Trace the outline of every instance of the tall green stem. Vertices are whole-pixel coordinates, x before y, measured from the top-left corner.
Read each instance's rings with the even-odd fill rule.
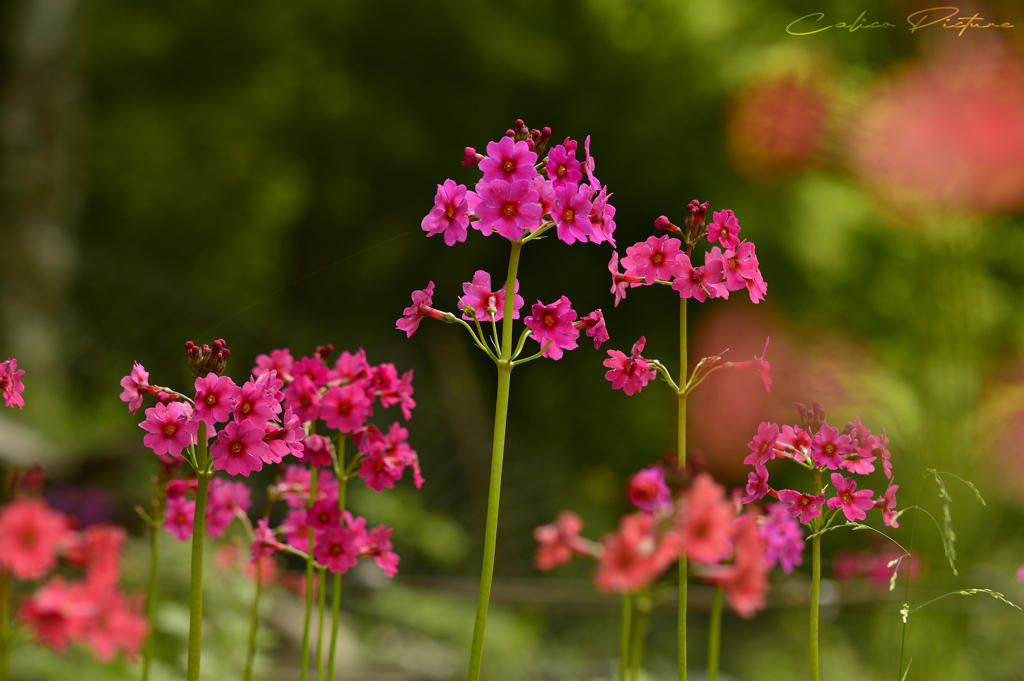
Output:
[[[820,577],[821,570],[820,549],[821,534],[816,534],[812,540],[812,585],[810,619],[810,681],[819,681],[819,652],[818,648]],[[815,495],[820,495],[822,490],[820,470],[814,469]]]
[[[512,364],[510,360],[513,347],[513,313],[514,296],[506,295],[502,329],[501,355],[497,363],[498,381],[492,449],[492,460],[486,523],[484,553],[468,675],[468,681],[479,680],[490,590],[494,563],[503,455]],[[506,291],[515,289],[518,264],[522,243],[512,242],[506,285]]]
[[[207,442],[207,424],[201,421],[198,428],[196,454],[198,485],[193,528],[191,564],[190,601],[190,623],[188,644],[187,681],[198,681],[200,672],[201,639],[202,637],[203,559],[205,528],[205,516],[209,484],[211,474],[205,471],[209,462]]]
[[[332,592],[332,612],[331,639],[329,648],[328,671],[328,681],[334,681],[335,675],[335,662],[340,610],[341,583],[342,573],[335,573],[333,577]],[[347,479],[346,472],[345,452],[346,436],[342,434],[339,441],[337,451],[339,478],[338,500],[339,510],[345,511],[346,501],[346,489]]]
[[[314,581],[314,529],[311,524],[308,530],[308,551],[306,581],[306,596],[300,677],[301,681],[306,681],[308,673],[309,659],[309,639],[315,582]],[[311,486],[310,499],[306,508],[311,508],[316,501],[318,474],[316,469],[311,467]]]
[[[251,611],[249,637],[246,660],[242,677],[243,681],[251,681],[252,675],[252,670],[257,644],[257,637],[259,622],[259,604],[262,587],[262,559],[256,561],[255,567],[256,589]]]
[[[637,681],[639,677],[639,671],[642,665],[643,647],[646,633],[650,602],[646,593],[642,593],[636,600],[637,606],[637,614],[633,624],[632,639],[632,649],[630,653],[630,667],[631,671],[630,675],[632,681]]]
[[[716,589],[711,614],[709,626],[708,667],[707,676],[707,681],[716,681],[718,675],[720,655],[721,628],[723,605],[723,587],[719,585]]]
[[[159,536],[160,528],[159,521],[160,513],[155,513],[148,523],[151,555],[150,573],[148,582],[145,612],[148,627],[142,660],[142,681],[148,681],[152,654],[156,598],[159,561]],[[158,501],[153,504],[157,506]]]
[[[630,623],[632,606],[629,593],[624,592],[622,599],[621,632],[620,641],[621,652],[619,681],[626,681],[629,659],[630,631]]]
[[[0,569],[0,681],[7,681],[8,675],[8,660],[11,643],[10,628],[10,573],[5,569]]]
[[[687,395],[685,391],[687,379],[687,299],[683,297],[680,301],[680,372],[678,384],[679,388],[677,409],[678,461],[680,468],[686,468],[686,421]],[[685,552],[680,555],[679,566],[678,638],[678,681],[687,681],[687,652],[686,629],[687,607],[687,561]]]
[[[323,681],[324,676],[322,650],[326,592],[325,591],[325,569],[322,568],[317,570],[318,574],[318,608],[319,612],[318,623],[318,632],[316,657],[317,665],[317,677],[318,681]]]

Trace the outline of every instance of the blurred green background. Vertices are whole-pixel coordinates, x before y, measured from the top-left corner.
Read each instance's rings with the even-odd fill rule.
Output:
[[[116,501],[112,517],[134,531],[124,586],[141,590],[148,559],[133,506],[150,500],[156,463],[119,396],[118,380],[139,360],[159,385],[188,386],[183,344],[225,338],[232,352],[228,374],[243,381],[258,354],[286,346],[296,358],[325,343],[414,371],[417,408],[408,427],[428,484],[375,494],[353,484],[353,506],[373,523],[394,524],[401,573],[387,584],[374,566],[355,572],[345,604],[344,679],[449,679],[464,674],[482,545],[495,380],[493,368],[457,327],[425,322],[410,340],[394,327],[413,290],[435,281],[435,306],[450,310],[475,270],[505,271],[508,245],[475,232],[453,249],[419,229],[439,183],[450,177],[470,186],[480,174],[459,164],[464,146],[482,149],[521,117],[532,127],[551,126],[554,140],[590,137],[598,175],[615,195],[618,251],[648,236],[661,213],[678,222],[693,197],[736,212],[768,283],[768,299],[756,308],[743,296],[691,306],[691,361],[727,349],[734,362],[760,353],[767,335],[775,384],[767,396],[756,376],[718,374],[691,399],[690,442],[726,486],[742,485],[745,445],[761,420],[797,421],[792,402],[821,400],[835,425],[854,418],[889,434],[901,507],[920,501],[937,518],[943,511],[924,469],[939,468],[975,482],[988,503],[948,478],[960,576],[951,574],[937,530],[924,515],[913,539],[926,568],[911,592],[911,606],[956,588],[989,587],[1024,602],[1015,574],[1024,554],[1024,256],[1021,56],[1024,8],[1010,0],[963,6],[1015,29],[907,31],[906,16],[926,6],[909,2],[633,0],[394,3],[314,0],[138,4],[119,0],[3,0],[0,127],[0,353],[26,370],[25,410],[0,413],[0,452],[9,466],[44,461],[55,479],[99,487]],[[592,539],[613,528],[627,508],[621,490],[629,474],[658,460],[674,442],[674,399],[658,384],[628,398],[604,380],[604,354],[585,343],[558,362],[533,362],[513,374],[494,594],[483,673],[493,679],[598,679],[613,675],[619,599],[595,593],[582,561],[543,576],[532,567],[533,529],[566,508],[579,512]],[[519,277],[526,304],[568,295],[578,310],[604,309],[614,348],[626,351],[643,334],[647,351],[676,371],[679,325],[674,291],[637,289],[616,309],[608,289],[611,247],[546,240],[525,248]],[[912,616],[907,634],[908,679],[1018,679],[1024,664],[1024,616],[977,595],[946,599]],[[890,679],[898,676],[901,594],[843,582],[825,605],[822,667],[828,679]],[[750,623],[726,614],[722,668],[727,677],[755,681],[805,675],[808,566],[789,576],[775,575],[769,609]],[[236,575],[211,578],[207,667],[210,676],[238,674],[250,587]],[[175,678],[183,664],[187,550],[165,534],[164,589],[157,625],[161,678]],[[266,678],[296,679],[298,598],[277,588],[268,606],[261,668]],[[674,606],[666,603],[653,617],[646,664],[650,679],[674,677]],[[22,645],[12,663],[19,678],[62,678],[61,670],[92,664],[82,650],[65,657]],[[850,23],[861,13],[897,27],[788,36],[786,24],[813,11]],[[694,587],[690,641],[694,679],[703,667],[708,594]],[[834,552],[874,546],[866,533],[833,532],[824,540],[825,577]],[[933,76],[886,118],[885,94],[930,68]],[[941,97],[962,103],[963,115],[916,123],[920,112],[949,112]],[[135,667],[89,668],[89,678],[136,678]],[[772,469],[776,486],[804,485],[791,471]],[[884,143],[890,130],[905,131],[910,148]],[[913,512],[893,537],[908,543]],[[943,64],[981,64],[969,73]]]

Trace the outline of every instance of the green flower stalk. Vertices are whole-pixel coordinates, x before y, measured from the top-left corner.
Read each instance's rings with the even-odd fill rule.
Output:
[[[334,681],[335,675],[337,639],[339,626],[342,579],[341,573],[335,573],[333,577],[332,592],[332,603],[331,636],[327,669],[329,681]],[[345,453],[346,438],[344,434],[340,434],[338,441],[335,456],[333,461],[335,473],[338,483],[338,507],[343,514],[346,509],[346,488],[348,477],[348,472],[346,468]]]
[[[310,630],[313,606],[313,596],[315,588],[314,575],[314,552],[315,538],[314,529],[311,525],[308,530],[308,551],[306,571],[306,592],[304,622],[301,658],[300,677],[301,681],[306,681],[309,667],[309,646]],[[306,507],[311,509],[316,500],[317,490],[317,472],[314,468],[311,474],[310,499]]]
[[[622,599],[621,629],[620,640],[620,670],[619,681],[626,681],[627,670],[629,669],[629,655],[631,624],[631,615],[632,607],[630,594],[627,592],[623,592]]]
[[[707,681],[717,681],[720,657],[721,628],[724,594],[723,587],[719,585],[716,588],[709,625],[709,639],[707,671]]]
[[[255,564],[255,570],[256,590],[250,615],[250,623],[249,636],[246,659],[242,677],[242,681],[251,681],[252,677],[252,671],[257,645],[257,638],[259,623],[259,607],[262,588],[262,561],[258,560]]]
[[[198,484],[193,529],[191,565],[190,598],[190,622],[188,642],[187,681],[199,681],[202,629],[202,599],[203,559],[206,509],[209,485],[212,472],[208,470],[210,464],[207,441],[207,426],[204,421],[198,425],[197,442],[195,449],[195,467],[197,474]]]

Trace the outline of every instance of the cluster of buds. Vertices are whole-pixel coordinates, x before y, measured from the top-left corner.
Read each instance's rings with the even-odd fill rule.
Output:
[[[11,358],[0,363],[0,393],[2,393],[5,406],[11,408],[15,406],[23,408],[25,403],[22,395],[24,388],[22,377],[26,371],[17,369],[17,359]]]
[[[219,339],[214,342],[213,348],[205,344],[201,348],[190,341],[186,342],[186,348],[187,364],[194,377],[204,377],[210,373],[222,376],[226,368],[226,362],[230,354],[223,339]]]

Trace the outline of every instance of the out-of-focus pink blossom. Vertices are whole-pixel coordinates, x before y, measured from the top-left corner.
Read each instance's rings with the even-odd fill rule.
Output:
[[[627,486],[629,500],[634,506],[646,512],[651,513],[667,507],[671,504],[671,495],[665,480],[663,469],[659,464],[637,472],[631,477]]]
[[[343,527],[338,526],[317,534],[314,546],[314,557],[319,564],[324,565],[332,572],[339,573],[344,573],[358,562],[359,548],[356,542],[356,537],[354,533]]]
[[[784,503],[775,503],[766,505],[767,514],[763,519],[759,527],[759,533],[765,544],[765,559],[769,569],[781,564],[784,573],[789,574],[796,567],[802,565],[802,552],[805,547],[805,543],[802,530],[799,523],[786,513],[793,508]]]
[[[896,505],[896,492],[900,487],[897,485],[889,485],[881,501],[883,505],[882,508],[884,524],[887,526],[898,528],[897,515],[895,511]]]
[[[746,494],[741,500],[743,504],[746,504],[758,501],[768,494],[769,490],[768,482],[768,472],[766,467],[762,465],[756,465],[755,470],[748,475],[748,481],[745,488]]]
[[[710,474],[702,473],[696,477],[690,490],[684,495],[680,513],[680,524],[682,545],[689,559],[699,562],[710,563],[718,562],[728,555],[730,548],[730,537],[734,512],[732,505],[726,498],[724,487],[714,482]]]
[[[632,593],[648,585],[660,576],[671,563],[679,558],[681,547],[680,534],[673,530],[659,532],[653,516],[643,513],[624,516],[617,532],[606,534],[602,539],[603,551],[599,559],[599,565],[594,577],[597,588],[602,591]]]
[[[196,502],[187,500],[184,496],[168,498],[164,525],[170,534],[180,541],[186,541],[192,536],[194,527],[194,518]]]
[[[735,555],[732,563],[717,570],[708,576],[709,580],[723,587],[728,601],[735,613],[744,618],[749,619],[766,606],[765,595],[769,587],[767,576],[769,568],[765,558],[765,546],[753,518],[745,515],[735,519],[733,542],[735,546]]]
[[[538,544],[534,559],[534,564],[540,571],[549,571],[564,564],[568,563],[574,554],[585,555],[589,554],[589,543],[579,535],[583,528],[583,521],[578,515],[570,511],[561,511],[557,517],[554,523],[537,527],[533,530],[533,535]]]
[[[377,564],[385,573],[389,577],[394,577],[398,570],[397,566],[401,559],[393,550],[393,546],[390,540],[393,529],[382,525],[370,530],[362,544],[360,551],[361,555],[372,556]]]
[[[67,529],[67,521],[63,515],[51,509],[44,501],[36,499],[20,499],[8,503],[0,512],[0,567],[9,570],[17,579],[39,579],[57,565],[57,549]]]

